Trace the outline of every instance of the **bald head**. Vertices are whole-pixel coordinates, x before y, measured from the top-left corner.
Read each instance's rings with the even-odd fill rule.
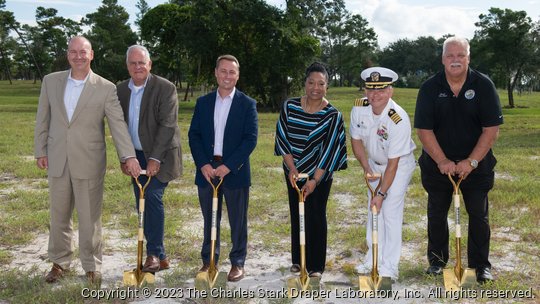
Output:
[[[81,80],[86,78],[91,69],[90,68],[90,64],[93,59],[94,54],[92,48],[90,41],[86,38],[82,36],[75,36],[70,39],[68,46],[68,52],[67,56],[71,69],[71,77]]]

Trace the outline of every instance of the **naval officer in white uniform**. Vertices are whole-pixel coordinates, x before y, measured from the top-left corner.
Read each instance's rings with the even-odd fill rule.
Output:
[[[393,93],[392,83],[398,79],[398,75],[392,70],[381,67],[374,67],[363,70],[360,77],[365,81],[365,94],[367,98],[357,99],[351,113],[350,132],[353,152],[366,174],[382,173],[382,180],[380,189],[373,198],[368,191],[368,217],[366,235],[367,244],[369,248],[363,263],[359,264],[356,270],[360,273],[367,273],[371,271],[372,263],[372,254],[371,207],[375,205],[378,212],[378,255],[379,275],[396,280],[398,277],[398,267],[401,253],[404,200],[407,188],[415,168],[415,162],[413,151],[416,147],[411,137],[411,126],[408,114],[391,98]],[[373,189],[377,187],[378,180],[370,180]]]

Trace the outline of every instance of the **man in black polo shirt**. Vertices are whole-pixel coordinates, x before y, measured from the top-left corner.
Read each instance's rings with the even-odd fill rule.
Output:
[[[423,145],[423,150],[419,160],[421,171],[422,184],[428,193],[428,245],[427,254],[430,265],[426,273],[440,275],[449,258],[449,233],[447,217],[452,198],[453,187],[446,174],[464,177],[460,187],[469,217],[468,242],[468,267],[476,269],[477,281],[481,283],[493,280],[489,258],[490,230],[488,216],[488,192],[492,189],[494,182],[494,168],[496,161],[491,149],[498,136],[499,126],[503,121],[500,103],[494,84],[487,76],[469,68],[470,56],[470,46],[465,38],[450,37],[443,44],[442,62],[445,69],[426,81],[420,88],[417,99],[414,126]]]

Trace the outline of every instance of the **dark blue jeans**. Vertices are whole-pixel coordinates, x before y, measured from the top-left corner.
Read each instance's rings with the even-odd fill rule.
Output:
[[[155,177],[153,177],[145,191],[145,202],[144,225],[144,234],[147,242],[146,247],[147,251],[147,255],[152,255],[157,256],[161,260],[165,259],[166,255],[164,245],[164,208],[162,198],[168,183],[162,183]],[[143,152],[137,150],[136,152],[138,160],[142,169],[146,169],[147,163]],[[133,178],[132,183],[133,182],[137,211],[139,207],[139,189]],[[149,178],[145,175],[141,175],[139,177],[139,181],[143,187]]]
[[[229,256],[231,264],[243,267],[245,262],[247,251],[247,218],[249,194],[249,187],[233,189],[222,186],[218,189],[217,235],[216,238],[215,259],[216,265],[219,259],[220,249],[220,226],[223,198],[225,198],[231,231],[231,240],[233,245]],[[209,264],[210,260],[211,244],[211,229],[212,211],[213,189],[209,183],[206,187],[198,187],[198,193],[200,205],[204,220],[204,235],[203,246],[201,252],[201,257],[204,264]]]

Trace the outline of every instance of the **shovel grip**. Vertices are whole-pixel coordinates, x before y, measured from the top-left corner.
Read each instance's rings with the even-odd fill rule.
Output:
[[[216,197],[214,197],[212,203],[212,213],[211,232],[211,240],[216,240],[217,238],[217,220],[218,202],[218,198]]]
[[[145,209],[145,198],[141,197],[139,200],[139,213],[144,213]]]
[[[460,216],[460,199],[459,194],[454,194],[453,196],[453,200],[455,211],[455,219],[456,233],[456,237],[459,238],[461,237],[461,233]]]
[[[378,216],[376,206],[373,206],[371,212],[372,210],[372,242],[374,245],[378,244]]]
[[[299,205],[299,215],[300,241],[300,245],[304,245],[306,244],[305,235],[305,208],[304,210],[305,205],[304,202],[300,202]]]
[[[138,241],[144,241],[144,230],[141,228],[139,228],[138,231]]]

